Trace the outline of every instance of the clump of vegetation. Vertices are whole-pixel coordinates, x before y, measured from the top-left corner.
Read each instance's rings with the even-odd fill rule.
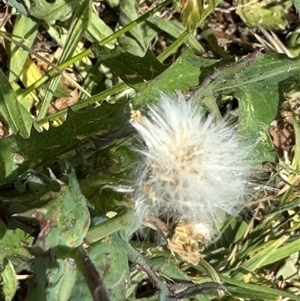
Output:
[[[90,0],[24,1],[11,0],[1,4],[1,42],[2,54],[0,76],[0,266],[1,299],[6,300],[194,300],[300,300],[299,245],[299,153],[299,101],[300,79],[298,2],[286,1],[273,2],[255,1],[221,2],[181,1],[94,1]],[[167,215],[152,214],[151,210],[138,209],[145,216],[137,216],[134,202],[138,181],[135,170],[140,158],[135,149],[139,147],[136,129],[155,119],[176,109],[177,102],[171,97],[156,110],[154,105],[162,95],[173,95],[177,91],[192,99],[205,125],[213,117],[218,126],[215,132],[208,127],[207,133],[215,133],[212,144],[234,149],[233,157],[224,155],[224,167],[231,159],[235,166],[234,172],[255,167],[250,177],[237,178],[251,193],[243,198],[247,206],[238,216],[222,215],[220,223],[218,213],[211,208],[209,215],[197,216],[202,236],[194,236],[187,224],[196,221]],[[227,190],[222,201],[222,212],[233,213],[234,190]],[[168,117],[168,125],[177,123],[171,117],[180,115],[187,124],[199,115],[180,113]],[[222,180],[217,168],[214,176],[223,184],[218,187],[224,191],[237,175]],[[154,179],[145,161],[141,177],[149,184]],[[157,192],[141,186],[146,197],[155,200]],[[229,141],[236,142],[234,134],[241,139],[243,148],[227,145]],[[151,159],[146,132],[142,134],[147,146],[142,152]],[[219,192],[213,190],[205,195],[212,201]],[[217,224],[217,238],[210,233],[212,224]],[[215,221],[208,227],[204,228],[202,217],[207,225],[210,216]],[[170,206],[167,213],[179,212]],[[156,119],[161,127],[165,120]],[[178,196],[169,192],[164,196]]]

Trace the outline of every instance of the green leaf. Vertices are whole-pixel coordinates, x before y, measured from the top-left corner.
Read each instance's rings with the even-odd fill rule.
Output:
[[[122,243],[120,243],[120,238],[116,235],[107,236],[101,241],[90,246],[88,250],[89,255],[97,268],[106,286],[111,292],[111,301],[116,301],[125,300],[126,292],[126,280],[129,275],[129,270],[127,254],[124,248]]]
[[[299,15],[300,9],[300,0],[294,0],[294,5]]]
[[[22,4],[15,0],[8,0],[7,4],[13,7],[20,13],[25,16],[27,16],[27,12],[23,4]]]
[[[28,13],[30,15],[37,19],[45,21],[50,23],[54,23],[57,20],[63,21],[70,17],[72,12],[76,7],[78,2],[77,0],[58,0],[54,1],[40,0],[32,0],[34,1],[30,1],[30,7]]]
[[[91,301],[91,296],[97,296],[97,300],[109,301],[109,292],[102,280],[100,276],[101,271],[97,268],[87,252],[87,250],[82,247],[78,247],[72,254],[79,272],[76,279],[75,285],[69,300]]]
[[[237,280],[242,280],[243,277],[248,273],[249,273],[253,272],[269,263],[272,263],[278,261],[275,259],[283,259],[277,256],[279,255],[276,256],[278,249],[287,239],[287,238],[288,237],[284,236],[270,244],[268,241],[268,246],[258,252],[249,259],[243,263],[241,265],[237,271],[236,272],[233,278]],[[285,257],[282,252],[280,252],[284,257],[282,258],[288,257],[291,253],[287,253]],[[297,249],[293,248],[292,249],[292,253],[293,253],[297,251]],[[288,248],[284,248],[285,251]],[[296,248],[299,247],[300,246],[296,246]]]
[[[94,42],[99,42],[103,39],[113,34],[113,32],[111,28],[101,19],[94,13],[96,12],[92,12],[91,17],[91,19],[87,29],[87,35],[90,36],[90,40]],[[106,46],[113,47],[114,45],[113,41]]]
[[[295,145],[294,156],[292,164],[292,168],[297,171],[300,172],[300,125],[298,121],[296,116],[293,116],[293,124],[295,135]]]
[[[289,280],[290,279],[294,276],[295,277],[296,276],[298,272],[298,268],[297,267],[299,264],[298,260],[299,258],[299,252],[296,252],[294,253],[286,259],[285,263],[280,267],[276,273],[276,277],[277,279],[280,277],[285,280]]]
[[[128,257],[121,239],[117,234],[107,236],[102,240],[89,246],[88,250],[83,250],[83,248],[78,248],[74,253],[74,259],[81,273],[77,279],[70,300],[82,300],[87,301],[91,300],[90,295],[87,290],[87,284],[93,296],[97,296],[99,300],[108,300],[115,301],[126,300],[126,286],[129,275]],[[101,292],[99,289],[101,286]]]
[[[140,56],[144,55],[148,45],[145,44],[144,37],[145,35],[140,24],[137,24],[128,32],[118,38],[118,41],[121,47],[132,54]],[[119,22],[123,27],[127,25],[135,20],[139,17],[137,5],[135,0],[129,0],[125,1],[120,1],[119,10],[120,14],[119,15]]]
[[[33,209],[21,214],[16,214],[16,216],[21,216],[36,219],[40,225],[40,231],[38,236],[35,241],[34,247],[44,251],[57,247],[75,248],[81,245],[90,225],[90,217],[85,198],[82,194],[79,187],[74,170],[69,165],[67,168],[67,183],[62,185],[60,192],[50,192],[44,195],[41,200],[49,200],[49,203],[40,208]]]
[[[38,26],[38,22],[30,18],[24,17],[26,16],[21,16],[17,21],[14,26],[13,33],[14,39],[22,43],[29,48],[31,48],[36,37],[37,33]],[[28,51],[24,50],[20,45],[14,44],[12,41],[10,52],[11,53],[10,58],[9,81],[16,81],[18,80],[28,56]]]
[[[88,136],[99,131],[108,131],[117,129],[130,119],[129,108],[128,103],[121,103],[113,104],[103,103],[99,108],[89,108],[80,112],[76,112],[68,111],[68,116],[66,122],[59,127],[52,127],[47,131],[39,133],[33,129],[30,139],[24,139],[19,135],[14,135],[5,139],[0,140],[0,171],[0,186],[6,183],[14,182],[20,174],[31,168],[34,169],[45,161],[50,158],[54,158],[67,152],[75,148],[78,144],[76,137],[81,135]],[[63,135],[64,139],[60,139]]]
[[[278,108],[281,102],[279,91],[281,82],[293,76],[296,81],[300,81],[300,75],[299,71],[300,65],[300,59],[296,60],[290,59],[283,55],[275,54],[260,54],[256,53],[250,55],[244,59],[222,68],[218,69],[204,81],[194,96],[202,103],[215,112],[213,99],[219,96],[232,96],[238,99],[239,103],[239,130],[241,134],[249,140],[249,144],[254,144],[251,160],[253,164],[259,164],[266,161],[275,162],[275,156],[271,142],[268,133],[269,125],[276,117],[278,113]]]
[[[13,133],[17,133],[19,131],[21,136],[27,139],[30,135],[30,131],[32,126],[33,121],[29,113],[18,100],[16,95],[13,89],[8,80],[1,69],[0,71],[0,113],[4,118],[8,124],[10,129]]]
[[[139,90],[146,86],[146,82],[153,79],[163,72],[165,68],[156,58],[150,50],[147,51],[144,57],[138,57],[127,52],[118,47],[114,49],[110,49],[99,45],[95,43],[92,46],[92,50],[101,62],[105,65],[110,68],[113,73],[118,76],[126,83],[133,88]]]
[[[86,241],[88,244],[92,244],[114,233],[119,231],[123,238],[127,240],[138,228],[138,223],[137,218],[133,210],[128,210],[128,211],[110,219],[106,219],[90,229],[87,234]]]
[[[157,32],[163,31],[170,35],[172,37],[176,39],[183,33],[186,29],[182,24],[176,20],[169,20],[162,18],[153,16],[148,18],[147,21],[148,25],[150,23],[152,28],[152,26],[158,27]],[[205,53],[205,49],[203,47],[194,35],[189,35],[187,42],[190,46],[198,52],[201,53]]]
[[[18,285],[16,277],[16,273],[12,264],[9,260],[5,265],[5,267],[0,276],[2,288],[2,292],[4,296],[4,301],[9,301],[13,300],[13,298],[16,292]]]
[[[239,80],[239,75],[244,71],[254,62],[257,57],[258,53],[254,53],[239,61],[238,62],[229,64],[215,69],[213,73],[207,76],[202,82],[199,88],[194,92],[193,97],[196,101],[198,101],[203,105],[211,112],[218,115],[218,110],[216,106],[216,98],[221,95],[229,95],[222,92],[224,88],[236,85],[243,85],[244,83]]]
[[[32,260],[32,264],[33,276],[29,278],[26,283],[27,285],[27,292],[26,301],[58,301],[81,300],[83,299],[75,298],[70,299],[70,296],[74,290],[74,285],[78,274],[76,266],[72,258],[67,258],[65,259],[59,258],[63,255],[57,250],[49,253],[37,256]]]
[[[162,73],[146,85],[146,87],[139,93],[138,97],[134,99],[134,104],[137,106],[157,101],[160,92],[169,93],[173,93],[177,90],[186,91],[199,85],[199,78],[202,73],[201,71],[207,67],[209,67],[216,62],[215,60],[198,57],[189,49],[184,49],[181,54],[173,64]]]
[[[300,59],[290,59],[285,56],[277,54],[264,54],[254,53],[235,63],[224,66],[225,62],[222,62],[223,66],[215,69],[215,71],[202,80],[201,84],[194,93],[192,97],[217,116],[219,114],[217,99],[222,99],[222,97],[231,97],[237,99],[239,103],[239,123],[238,127],[240,134],[246,138],[249,144],[253,146],[251,157],[249,159],[253,165],[259,164],[266,161],[274,162],[276,158],[268,131],[270,123],[275,119],[278,113],[278,108],[282,100],[279,92],[281,83],[289,78],[293,77],[295,81],[299,82],[300,78],[299,67],[300,69]],[[139,105],[146,101],[151,102],[158,98],[160,90],[166,93],[173,93],[177,90],[183,91],[199,85],[199,79],[203,78],[205,73],[211,70],[212,66],[215,62],[195,57],[191,52],[185,50],[177,60],[165,71],[147,85],[135,100],[135,104]]]
[[[76,48],[87,28],[90,20],[91,10],[91,0],[81,0],[77,2],[76,8],[72,14],[72,19],[70,28],[68,32],[68,37],[63,49],[63,51],[58,62],[59,65],[64,62],[70,58],[74,53]],[[52,78],[50,82],[41,108],[38,116],[38,120],[45,117],[47,111],[53,96],[53,91],[56,91],[58,85],[60,81],[60,77],[58,74],[56,77]]]
[[[270,288],[264,285],[258,284],[260,285],[246,283],[221,275],[220,274],[220,278],[222,282],[228,290],[234,297],[238,297],[250,300],[261,300],[266,301],[268,300],[273,301],[280,296],[289,298],[295,301],[300,301],[300,297],[293,294],[289,292],[282,290]]]
[[[267,29],[280,30],[284,30],[287,25],[287,21],[282,16],[284,10],[291,6],[292,1],[283,1],[279,3],[278,2],[274,2],[269,5],[264,4],[263,2],[255,1],[255,2],[247,0],[240,0],[236,12],[241,18],[247,26],[252,27],[258,27],[260,26]]]
[[[4,269],[4,259],[11,260],[17,270],[24,263],[26,264],[31,257],[31,256],[26,247],[31,245],[33,238],[29,237],[27,233],[19,229],[11,230],[12,229],[7,229],[3,222],[0,219],[0,236],[1,240],[0,249],[0,271]]]
[[[166,258],[164,257],[149,258],[149,266],[154,270],[159,270],[161,274],[162,274],[173,279],[186,281],[190,281],[190,280],[187,275],[183,272],[181,270],[175,260],[170,260],[166,262]]]
[[[264,259],[262,255],[262,254],[259,253],[252,257],[245,265],[249,265],[251,259],[252,264],[259,261],[259,266],[256,268],[258,268],[272,264],[284,259],[292,255],[293,254],[297,254],[300,250],[300,244],[298,240],[296,239],[295,241],[289,242],[282,246],[278,248],[273,246],[274,249],[270,248],[272,250],[268,253],[267,251],[265,252],[269,254],[265,254]]]

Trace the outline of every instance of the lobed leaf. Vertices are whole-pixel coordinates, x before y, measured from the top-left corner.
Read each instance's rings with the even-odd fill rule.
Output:
[[[157,59],[149,49],[145,55],[141,58],[124,51],[119,47],[112,50],[94,43],[92,47],[92,50],[101,62],[112,70],[113,73],[118,76],[126,83],[133,88],[137,90],[141,90],[145,86],[147,81],[153,79],[163,72],[165,68]]]
[[[75,248],[82,244],[84,238],[89,228],[90,222],[90,217],[85,198],[82,194],[76,177],[74,169],[67,165],[67,183],[62,185],[60,191],[57,192],[51,191],[42,196],[40,201],[49,200],[47,204],[42,207],[33,209],[23,213],[17,214],[15,215],[35,219],[39,222],[40,227],[40,231],[36,239],[33,247],[45,252],[56,247],[65,248]]]
[[[129,119],[129,107],[127,103],[121,103],[113,104],[103,103],[99,108],[89,108],[81,112],[73,112],[69,110],[66,122],[58,128],[52,127],[47,131],[40,133],[34,130],[32,130],[30,139],[25,139],[18,135],[14,135],[5,139],[0,140],[0,168],[2,172],[0,175],[0,186],[6,183],[14,182],[20,174],[30,168],[34,169],[48,159],[57,157],[75,148],[78,144],[76,137],[83,135],[87,137],[101,130],[106,131],[117,129],[125,124]]]

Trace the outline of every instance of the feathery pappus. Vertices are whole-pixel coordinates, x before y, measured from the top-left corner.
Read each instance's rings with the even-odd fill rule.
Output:
[[[250,152],[250,148],[238,134],[235,127],[231,126],[226,120],[216,121],[212,115],[206,116],[200,106],[195,100],[191,99],[187,101],[181,93],[172,95],[161,94],[157,105],[148,105],[148,112],[145,116],[138,111],[134,111],[131,122],[143,141],[143,145],[137,150],[141,156],[141,160],[137,168],[136,173],[134,200],[136,214],[142,223],[150,217],[158,218],[178,225],[172,237],[168,239],[169,248],[178,253],[182,258],[196,264],[201,257],[190,255],[198,252],[197,242],[209,243],[218,232],[226,214],[235,215],[244,207],[247,194],[247,178],[252,168],[247,161]],[[178,244],[182,251],[178,250]]]

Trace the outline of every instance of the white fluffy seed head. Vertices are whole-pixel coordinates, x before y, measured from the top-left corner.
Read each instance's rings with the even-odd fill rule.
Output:
[[[140,115],[130,121],[144,141],[144,147],[139,149],[142,159],[137,169],[135,188],[135,210],[141,221],[148,216],[153,216],[165,219],[171,219],[176,222],[180,220],[190,223],[199,223],[205,228],[210,238],[219,230],[221,221],[226,214],[235,215],[244,205],[247,189],[246,178],[252,169],[247,162],[250,147],[245,146],[244,142],[238,135],[235,128],[228,125],[226,120],[215,122],[212,116],[205,117],[199,105],[193,100],[186,101],[180,92],[172,96],[162,95],[157,105],[150,105],[147,116]]]

